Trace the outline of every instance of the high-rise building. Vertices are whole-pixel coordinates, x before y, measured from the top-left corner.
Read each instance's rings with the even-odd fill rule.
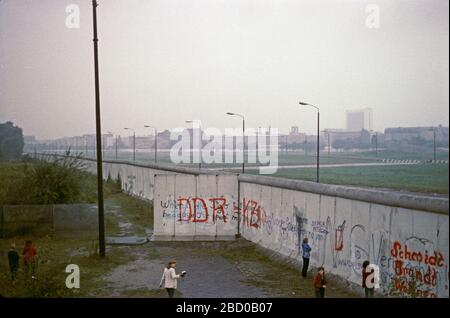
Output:
[[[365,109],[353,110],[348,110],[347,113],[347,130],[350,131],[355,131],[353,132],[364,130],[371,131],[372,129],[372,110],[369,108],[363,108]]]

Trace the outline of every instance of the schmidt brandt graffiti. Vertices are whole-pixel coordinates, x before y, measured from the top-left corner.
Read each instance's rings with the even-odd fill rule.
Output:
[[[424,238],[414,237],[409,237],[405,242],[393,241],[390,252],[390,278],[389,293],[394,296],[413,297],[437,297],[435,290],[439,284],[445,283],[447,275],[447,270],[444,256],[441,251],[435,250],[432,242]]]

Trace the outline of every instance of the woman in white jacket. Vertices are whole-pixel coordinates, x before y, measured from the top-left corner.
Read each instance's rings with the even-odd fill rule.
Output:
[[[161,279],[160,286],[162,288],[164,283],[164,288],[165,288],[168,294],[169,298],[173,298],[175,290],[177,287],[177,279],[181,278],[185,276],[186,272],[182,272],[181,274],[176,274],[175,270],[176,262],[174,261],[169,261],[167,267],[165,268]]]

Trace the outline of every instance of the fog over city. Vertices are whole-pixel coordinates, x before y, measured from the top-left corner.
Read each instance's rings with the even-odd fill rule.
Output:
[[[373,112],[373,129],[381,131],[387,127],[448,125],[449,82],[448,41],[448,0],[369,1],[226,0],[100,0],[98,11],[102,130],[124,135],[123,127],[135,127],[138,134],[146,133],[143,124],[155,125],[161,128],[187,127],[186,120],[201,119],[203,127],[239,127],[240,120],[225,115],[227,111],[245,114],[248,127],[276,127],[284,134],[293,126],[298,126],[300,131],[313,134],[316,128],[314,110],[298,108],[298,101],[303,100],[320,107],[322,128],[346,128],[346,110],[370,107]],[[25,134],[44,139],[93,133],[95,129],[91,0],[0,0],[0,122],[11,120],[23,128]],[[66,7],[71,4],[80,6],[80,28],[66,28]],[[372,3],[380,7],[380,28],[368,28],[366,6]]]

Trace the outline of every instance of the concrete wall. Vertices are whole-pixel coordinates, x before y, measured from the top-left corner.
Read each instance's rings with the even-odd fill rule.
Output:
[[[392,296],[413,297],[412,290],[417,290],[416,297],[448,297],[449,271],[448,267],[449,245],[448,199],[435,199],[429,207],[439,210],[447,205],[447,214],[443,211],[433,212],[396,206],[407,201],[411,206],[414,201],[420,206],[418,197],[408,199],[404,194],[398,194],[397,204],[387,205],[363,201],[368,193],[358,193],[358,189],[353,189],[353,199],[291,189],[293,184],[270,186],[265,178],[241,177],[242,223],[242,235],[247,239],[269,249],[298,260],[302,259],[301,243],[304,238],[308,238],[313,250],[311,256],[311,263],[313,267],[324,265],[328,271],[356,284],[361,284],[361,264],[365,259],[380,267],[381,291]],[[337,187],[333,190],[343,191],[348,187]],[[334,189],[327,188],[321,192],[329,192]]]
[[[25,234],[37,229],[44,231],[51,231],[53,224],[53,207],[49,205],[6,205],[0,207],[0,236],[5,237],[21,234]]]
[[[98,231],[98,214],[96,205],[88,204],[58,204],[56,205],[7,205],[0,207],[0,236],[4,237],[13,236],[21,234],[25,234],[35,231],[43,233],[54,231],[58,233]]]
[[[53,227],[55,231],[59,232],[82,231],[98,231],[98,208],[96,204],[66,204],[62,205],[54,205],[53,212]]]
[[[156,239],[185,240],[201,240],[233,238],[237,231],[237,219],[235,215],[235,202],[237,202],[237,176],[231,175],[165,175],[155,175],[154,216],[154,234]]]

